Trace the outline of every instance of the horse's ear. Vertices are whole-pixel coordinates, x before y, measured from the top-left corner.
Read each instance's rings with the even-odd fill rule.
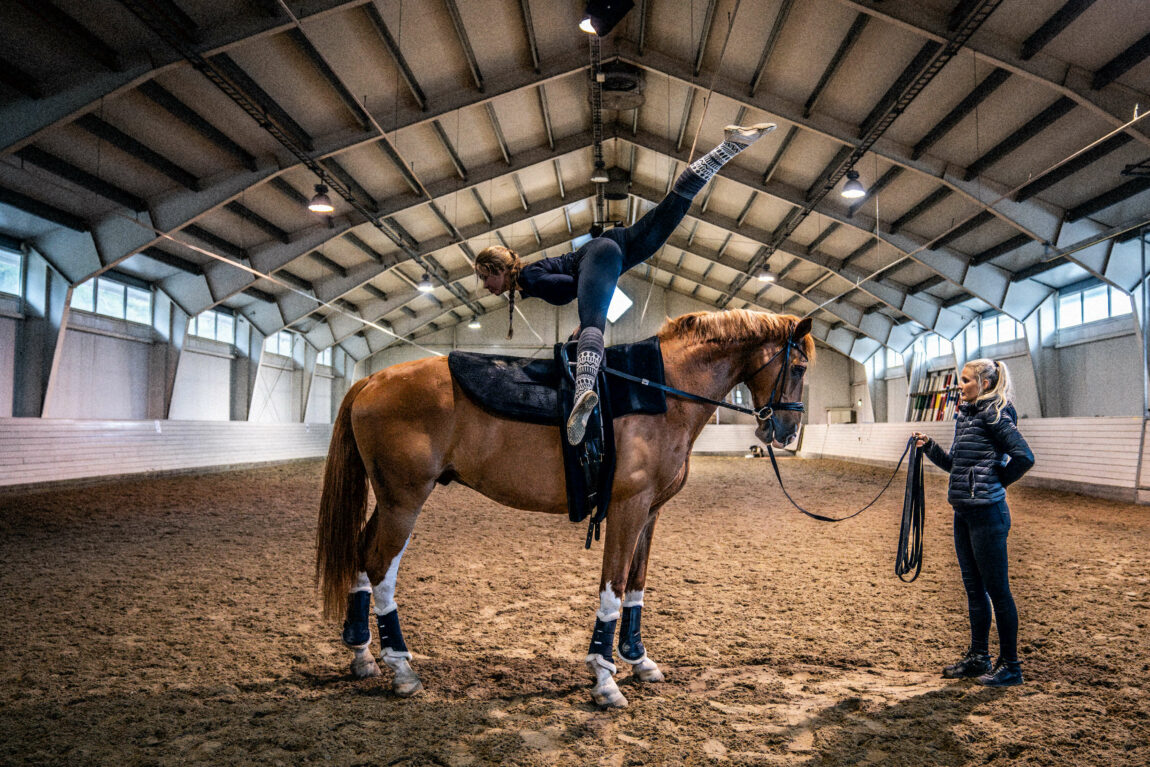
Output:
[[[813,319],[809,317],[807,317],[800,320],[796,325],[793,334],[793,338],[797,341],[808,335],[811,331]]]

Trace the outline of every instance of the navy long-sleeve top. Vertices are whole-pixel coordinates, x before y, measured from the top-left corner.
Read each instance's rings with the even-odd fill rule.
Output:
[[[560,256],[542,259],[526,266],[521,270],[518,280],[518,284],[524,297],[538,297],[553,305],[565,305],[576,299],[577,291],[580,259],[575,251]]]
[[[1007,405],[996,420],[990,399],[964,404],[959,406],[954,439],[949,453],[932,440],[926,444],[925,454],[935,464],[949,473],[948,501],[954,506],[983,506],[995,503],[1005,498],[1005,487],[1020,479],[1034,464],[1034,456],[1017,427],[1018,416],[1013,405]]]

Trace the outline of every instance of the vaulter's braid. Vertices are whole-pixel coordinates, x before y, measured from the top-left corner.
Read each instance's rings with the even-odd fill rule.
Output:
[[[510,281],[510,287],[508,292],[509,298],[509,322],[506,340],[512,340],[514,330],[513,325],[515,309],[515,305],[518,277],[521,270],[517,253],[511,251],[515,256],[515,266],[511,267],[508,273],[508,278]]]
[[[515,308],[515,295],[516,289],[513,281],[512,286],[509,292],[509,321],[506,339],[510,341],[513,337],[513,324]]]

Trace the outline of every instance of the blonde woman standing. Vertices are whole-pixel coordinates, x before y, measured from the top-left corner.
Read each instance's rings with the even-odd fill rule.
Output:
[[[914,432],[917,446],[926,447],[925,456],[949,474],[948,500],[954,509],[954,542],[968,603],[971,638],[970,646],[964,658],[942,669],[944,678],[976,678],[981,685],[1000,687],[1022,684],[1023,678],[1017,652],[1018,615],[1008,580],[1007,538],[1011,523],[1005,489],[1034,465],[1034,456],[1017,427],[1018,415],[1011,401],[1013,392],[1006,364],[988,359],[978,359],[965,364],[960,377],[960,400],[953,443],[948,453],[924,433]],[[992,614],[998,626],[999,657],[992,666],[989,654],[989,632]]]
[[[484,285],[492,294],[509,293],[511,316],[513,320],[516,290],[524,297],[537,297],[555,305],[563,305],[578,298],[580,329],[578,340],[574,406],[566,428],[568,443],[576,445],[582,442],[588,420],[599,400],[593,389],[604,352],[603,336],[609,304],[620,275],[650,257],[662,246],[684,217],[694,197],[726,162],[776,127],[772,122],[747,126],[726,126],[724,141],[708,153],[690,164],[677,179],[670,194],[632,226],[593,232],[596,236],[574,252],[524,265],[516,251],[500,246],[487,247],[476,257],[475,272]]]

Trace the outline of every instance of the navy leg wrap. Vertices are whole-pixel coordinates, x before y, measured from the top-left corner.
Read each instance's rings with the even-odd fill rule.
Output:
[[[347,615],[343,625],[342,640],[344,644],[350,647],[360,647],[371,642],[369,615],[371,592],[367,591],[358,591],[348,594]]]
[[[620,626],[619,647],[620,654],[623,659],[634,663],[643,658],[646,653],[640,634],[641,613],[642,605],[631,607],[623,607]]]
[[[396,652],[407,652],[398,617],[398,610],[393,610],[384,615],[377,615],[380,638],[380,645],[382,650],[390,649]]]
[[[606,621],[596,618],[595,626],[588,654],[600,654],[607,662],[613,662],[613,642],[617,620]]]

